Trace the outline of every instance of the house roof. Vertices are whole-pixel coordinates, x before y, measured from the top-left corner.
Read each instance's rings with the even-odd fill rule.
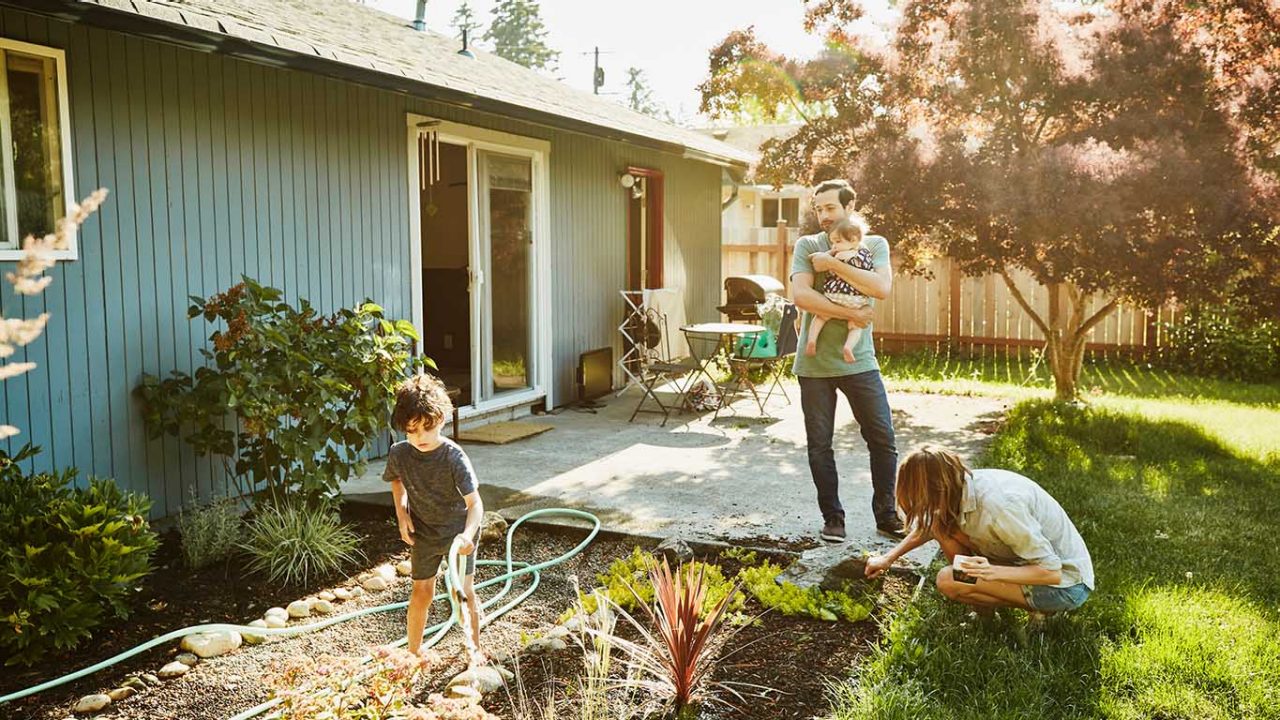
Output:
[[[473,49],[474,59],[458,55],[459,41],[434,33],[415,30],[404,20],[350,0],[26,0],[18,4],[29,9],[43,7],[52,14],[96,21],[126,29],[118,20],[121,13],[131,14],[136,22],[145,22],[151,36],[175,33],[178,39],[200,38],[204,45],[241,55],[252,49],[265,52],[269,63],[318,70],[317,59],[328,69],[341,68],[343,76],[419,94],[429,85],[432,97],[579,132],[631,141],[714,163],[741,166],[753,162],[755,155],[694,130],[682,128],[633,111],[483,51]]]
[[[712,127],[698,130],[703,134],[757,156],[762,145],[767,141],[773,139],[783,139],[795,134],[804,125],[797,123],[791,124],[768,124],[764,125]]]

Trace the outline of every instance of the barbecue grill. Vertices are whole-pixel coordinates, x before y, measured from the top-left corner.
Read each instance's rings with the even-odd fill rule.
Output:
[[[765,301],[769,295],[784,295],[784,286],[775,278],[765,275],[728,276],[724,281],[727,303],[716,308],[732,322],[757,321],[761,319],[756,305]]]

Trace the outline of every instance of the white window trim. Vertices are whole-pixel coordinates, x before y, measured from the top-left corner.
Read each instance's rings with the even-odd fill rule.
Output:
[[[58,99],[58,112],[64,203],[64,217],[70,216],[76,204],[72,164],[72,152],[70,128],[70,116],[67,85],[67,68],[64,50],[4,38],[0,38],[0,51],[12,51],[49,58],[54,61]],[[12,142],[7,130],[9,123],[2,123],[0,127],[7,129],[0,140],[3,144],[3,185],[8,217],[0,218],[8,227],[13,245],[0,244],[0,261],[15,261],[24,258],[17,226],[17,198],[12,179]],[[56,260],[78,260],[78,244],[77,233],[72,233],[68,248],[50,253],[50,257]],[[7,108],[8,98],[7,75],[0,77],[0,99]]]

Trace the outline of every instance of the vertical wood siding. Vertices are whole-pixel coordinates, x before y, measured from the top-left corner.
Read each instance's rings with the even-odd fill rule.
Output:
[[[66,49],[75,196],[106,186],[112,196],[79,236],[79,260],[57,263],[49,290],[34,298],[16,297],[6,282],[0,292],[5,316],[52,315],[44,336],[11,358],[36,362],[38,369],[0,385],[3,418],[23,430],[10,449],[29,441],[44,447],[32,469],[78,468],[82,476],[107,476],[154,499],[153,516],[171,515],[192,499],[223,495],[231,486],[218,458],[199,458],[175,438],[148,441],[133,391],[143,373],[190,372],[202,364],[211,324],[185,317],[190,295],[205,297],[235,284],[243,273],[282,289],[291,304],[306,297],[323,313],[373,297],[395,318],[411,315],[405,113],[413,112],[550,141],[550,237],[541,239],[550,254],[555,404],[571,402],[576,394],[574,371],[580,352],[617,343],[625,268],[625,195],[615,178],[628,164],[657,168],[666,173],[666,278],[686,288],[689,319],[714,319],[720,284],[719,168],[626,144],[564,132],[290,70],[268,67],[6,9],[0,11],[0,36]]]

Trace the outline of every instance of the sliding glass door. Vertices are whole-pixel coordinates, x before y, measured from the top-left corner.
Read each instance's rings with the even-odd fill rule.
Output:
[[[532,328],[533,288],[533,165],[531,157],[479,149],[476,153],[478,201],[478,248],[484,270],[485,290],[478,299],[485,305],[478,315],[486,320],[480,336],[486,340],[481,353],[481,396],[491,398],[530,389],[533,385],[533,337]]]

